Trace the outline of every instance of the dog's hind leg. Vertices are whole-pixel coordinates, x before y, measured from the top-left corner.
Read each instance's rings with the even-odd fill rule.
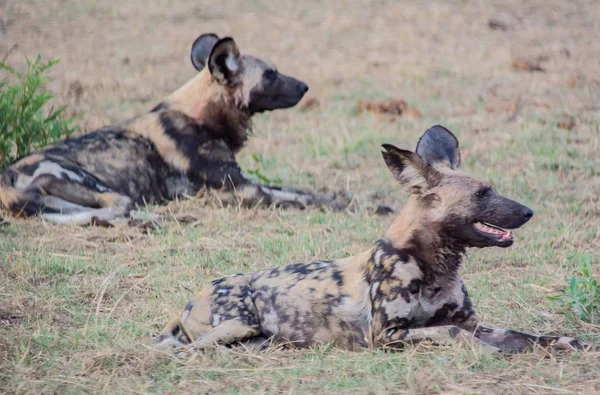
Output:
[[[437,344],[463,343],[481,346],[484,351],[492,353],[498,353],[502,351],[499,348],[480,339],[479,339],[470,332],[453,325],[445,325],[443,326],[406,329],[394,328],[390,328],[383,331],[376,340],[378,344],[386,348],[402,348],[404,344],[416,344],[420,342],[427,341]]]
[[[272,338],[265,337],[260,335],[253,337],[246,340],[241,341],[236,344],[232,345],[235,349],[242,351],[259,351],[263,350],[276,343],[274,343]]]
[[[88,207],[82,206],[51,195],[48,195],[41,198],[43,206],[46,210],[49,209],[55,210],[61,214],[69,214],[91,210]]]
[[[85,225],[94,223],[100,225],[116,225],[120,223],[138,226],[143,226],[153,223],[173,221],[188,222],[195,220],[190,217],[165,215],[148,213],[132,210],[132,200],[127,196],[111,191],[100,192],[89,188],[75,181],[59,179],[53,176],[45,175],[35,182],[45,194],[42,199],[46,208],[53,211],[44,213],[42,217],[49,222],[64,224],[70,224]]]
[[[197,339],[191,345],[196,348],[202,348],[217,345],[215,344],[226,345],[258,336],[260,332],[258,325],[250,325],[245,323],[238,319],[233,319],[222,322],[218,325]]]
[[[518,353],[531,351],[536,345],[549,350],[561,351],[576,350],[580,350],[600,352],[600,346],[585,343],[571,337],[559,336],[538,336],[506,329],[494,328],[478,325],[474,332],[475,336],[484,342],[498,348],[507,353]]]
[[[133,206],[130,197],[111,191],[102,192],[90,188],[76,181],[57,177],[49,173],[36,178],[32,183],[42,191],[44,205],[53,212],[42,212],[42,216],[46,221],[62,224],[75,224],[82,225],[89,224],[95,221],[100,222],[107,222],[126,217]]]
[[[168,347],[172,346],[176,347],[180,347],[184,345],[188,344],[192,341],[189,336],[185,331],[180,319],[176,317],[176,319],[171,320],[163,330],[159,336],[157,342],[160,347]]]
[[[102,209],[91,209],[87,211],[68,214],[60,214],[46,213],[42,214],[42,218],[49,222],[59,224],[87,225],[90,224],[113,224],[119,222],[126,222],[127,220],[124,216],[124,210],[117,208],[104,208]]]
[[[54,176],[55,175],[46,174],[37,178],[31,183],[41,188],[45,196],[52,196],[77,205],[82,206],[88,209],[115,208],[119,208],[128,213],[132,206],[132,200],[128,196],[115,192],[109,190],[103,191],[92,189],[80,182]]]

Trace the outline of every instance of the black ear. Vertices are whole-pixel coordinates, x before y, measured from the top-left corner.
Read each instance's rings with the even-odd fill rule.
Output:
[[[392,173],[394,177],[408,192],[417,194],[425,192],[430,186],[429,178],[435,170],[431,169],[427,164],[423,162],[421,158],[411,151],[403,150],[389,144],[383,144],[382,147],[387,151],[382,151],[383,158],[389,169]]]
[[[238,48],[234,40],[227,36],[226,38],[220,39],[214,46],[209,56],[208,62],[208,66],[212,76],[221,84],[228,85],[234,82],[236,77],[241,73],[241,56]]]
[[[201,71],[206,65],[207,60],[215,44],[219,39],[217,35],[213,33],[207,33],[199,36],[194,42],[191,49],[191,59],[192,63],[197,70]]]
[[[440,125],[436,125],[427,130],[420,139],[416,148],[416,154],[427,163],[433,166],[440,165],[454,169],[460,167],[461,157],[460,159],[459,143],[456,137],[447,129]]]

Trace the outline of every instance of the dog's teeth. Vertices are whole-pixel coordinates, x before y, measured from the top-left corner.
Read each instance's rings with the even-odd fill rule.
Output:
[[[476,228],[485,233],[492,234],[500,236],[500,239],[512,239],[513,237],[512,231],[494,227],[488,225],[482,222],[478,222],[474,224]]]

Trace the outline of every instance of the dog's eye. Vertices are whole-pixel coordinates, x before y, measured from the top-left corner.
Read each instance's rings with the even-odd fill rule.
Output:
[[[489,192],[491,188],[487,187],[485,188],[483,188],[477,191],[475,195],[476,195],[477,198],[484,198]]]
[[[277,72],[273,69],[269,69],[264,72],[264,78],[270,81],[272,81],[276,78]]]

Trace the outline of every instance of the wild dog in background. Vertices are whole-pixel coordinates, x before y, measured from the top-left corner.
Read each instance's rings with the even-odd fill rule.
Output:
[[[400,348],[404,344],[428,340],[433,342],[466,341],[477,343],[489,351],[510,353],[528,351],[536,345],[558,349],[600,349],[569,337],[537,336],[504,329],[489,328],[481,323],[475,312],[459,272],[465,250],[470,247],[508,247],[514,243],[512,229],[520,227],[533,217],[532,210],[500,195],[487,183],[472,178],[460,170],[459,144],[453,134],[442,126],[434,126],[425,132],[419,141],[415,153],[386,144],[383,157],[394,178],[412,195],[382,239],[359,255],[339,260],[296,264],[249,274],[240,274],[216,280],[187,303],[181,315],[169,323],[159,337],[159,342],[166,345],[190,344],[195,347],[263,342],[268,339],[306,346],[321,343],[333,343],[343,348],[379,347]]]
[[[0,200],[3,206],[18,215],[30,216],[40,213],[46,220],[59,223],[87,224],[93,220],[108,221],[129,216],[134,204],[161,203],[186,194],[193,194],[202,188],[222,188],[237,195],[243,204],[344,207],[344,203],[336,201],[333,195],[316,194],[289,188],[278,188],[253,184],[244,178],[235,156],[245,143],[251,128],[250,118],[256,113],[291,107],[298,103],[308,89],[305,83],[280,73],[272,64],[250,55],[242,55],[232,37],[219,39],[216,34],[203,34],[196,39],[191,50],[191,61],[200,73],[148,113],[76,138],[71,138],[20,158],[2,173],[0,179]]]

